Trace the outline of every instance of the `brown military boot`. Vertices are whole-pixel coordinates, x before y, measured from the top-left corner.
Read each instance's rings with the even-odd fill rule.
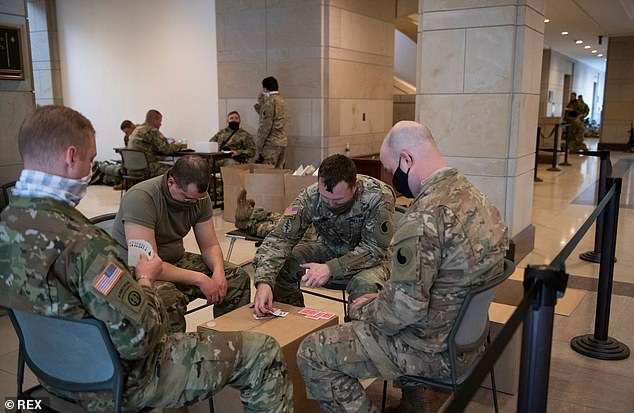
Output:
[[[241,189],[237,199],[237,203],[235,215],[235,224],[237,228],[242,229],[246,229],[254,209],[255,204],[254,200],[246,198],[247,194],[246,189]]]
[[[391,407],[386,409],[386,413],[426,413],[430,411],[429,408],[425,393],[425,386],[422,385],[418,386],[402,386],[402,396],[399,405]]]

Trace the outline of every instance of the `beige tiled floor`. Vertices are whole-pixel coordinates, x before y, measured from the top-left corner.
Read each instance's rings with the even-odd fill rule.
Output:
[[[630,412],[634,410],[634,358],[621,361],[599,361],[582,356],[570,350],[569,341],[573,336],[593,332],[596,294],[590,291],[570,317],[556,316],[554,330],[551,371],[549,386],[549,412]],[[533,223],[536,227],[536,243],[534,251],[517,265],[522,269],[528,264],[548,264],[593,210],[592,206],[571,203],[575,198],[597,179],[598,161],[592,157],[571,156],[572,167],[562,167],[560,172],[545,171],[550,165],[539,165],[538,174],[545,182],[534,184]],[[634,209],[620,208],[615,279],[627,285],[634,284],[634,257],[628,254],[634,238]],[[15,378],[17,351],[17,340],[7,317],[0,317],[0,399],[15,394]],[[629,345],[634,345],[634,331],[632,320],[634,313],[634,299],[628,294],[622,294],[616,287],[612,298],[610,334]],[[87,217],[118,210],[119,193],[108,187],[95,186],[89,188],[88,196],[78,206]],[[592,229],[567,261],[567,270],[572,275],[588,278],[598,278],[598,265],[578,260],[578,254],[593,247],[594,233]],[[241,263],[252,258],[255,250],[253,243],[238,240],[231,256],[231,262]],[[342,304],[306,295],[307,306],[341,314]],[[224,252],[228,249],[229,241],[223,234],[235,227],[224,221],[218,209],[214,218],[214,224]],[[467,410],[477,412],[491,411],[490,392],[481,390]],[[204,310],[188,317],[188,329],[193,330],[198,323],[208,320],[209,313]],[[515,411],[516,397],[501,394],[501,411],[508,412]],[[613,152],[612,157],[614,163],[621,158],[634,158],[634,154]],[[186,238],[186,249],[194,251],[198,250],[192,235]],[[380,383],[370,385],[374,399],[378,402]],[[629,181],[624,181],[623,196],[629,196]],[[392,392],[388,404],[397,403],[398,393]],[[28,375],[28,384],[34,383],[34,376]],[[197,406],[196,411],[205,411],[201,406]]]

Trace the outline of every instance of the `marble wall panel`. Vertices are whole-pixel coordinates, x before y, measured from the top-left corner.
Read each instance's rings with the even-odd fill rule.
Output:
[[[238,9],[234,11],[217,15],[217,47],[218,53],[227,51],[232,52],[248,50],[260,50],[265,49],[267,36],[266,29],[267,15],[264,9],[253,8],[244,10]]]
[[[533,183],[534,175],[532,171],[514,177],[508,178],[507,185],[507,195],[505,213],[505,221],[509,229],[509,237],[514,236],[527,227],[531,223],[532,215]]]
[[[444,30],[426,32],[420,42],[421,54],[426,57],[420,61],[419,82],[419,89],[424,93],[461,93],[464,89],[465,54],[466,40],[465,30]]]
[[[341,99],[339,106],[340,113],[339,117],[340,121],[340,135],[347,135],[364,134],[380,132],[387,130],[391,125],[391,121],[386,119],[385,106],[386,101],[376,100],[365,100]]]
[[[493,93],[510,92],[512,87],[513,63],[515,51],[515,26],[501,26],[485,28],[468,29],[466,39],[465,70],[465,82],[464,89],[466,93]]]
[[[331,60],[329,66],[329,98],[336,98],[373,99],[392,99],[393,71],[391,67],[377,66],[337,60]]]
[[[425,0],[422,1],[423,11],[426,12],[460,9],[500,6],[515,5],[518,0]]]
[[[395,10],[396,10],[396,0],[330,0],[328,5],[332,8],[337,8],[387,22],[393,22]]]
[[[267,76],[266,65],[264,60],[259,61],[223,62],[218,61],[218,89],[219,97],[226,98],[243,98],[247,96],[251,96],[255,99],[262,88],[261,83],[262,79]],[[280,88],[284,87],[281,84]]]
[[[424,30],[429,31],[441,29],[452,29],[514,25],[516,22],[517,8],[515,5],[508,6],[475,8],[469,9],[447,10],[433,12],[423,13],[423,26]]]
[[[517,27],[516,34],[514,71],[513,82],[514,80],[513,91],[516,93],[539,93],[541,81],[541,74],[543,47],[543,34],[537,32],[529,28],[523,27]]]
[[[481,158],[467,157],[443,156],[443,158],[448,165],[456,168],[466,175],[485,176],[491,176],[502,177],[507,176],[508,164],[508,160],[503,158]]]
[[[320,5],[315,5],[305,4],[301,2],[295,2],[295,7],[280,7],[272,9],[268,9],[266,15],[266,45],[267,49],[276,48],[284,49],[288,48],[309,47],[317,47],[321,45],[321,27],[322,19],[321,17],[322,9]]]
[[[492,94],[466,95],[422,95],[418,96],[419,121],[430,128],[438,144],[442,154],[448,156],[468,156],[488,158],[503,158],[507,156],[508,152],[509,139],[511,94]]]
[[[524,156],[535,151],[538,114],[539,96],[526,94],[513,94],[512,98],[510,131],[508,136],[509,146],[509,157],[515,157]]]
[[[21,165],[21,158],[19,154],[17,140],[17,135],[23,120],[35,111],[35,103],[33,94],[29,91],[22,91],[8,92],[2,91],[0,94],[0,126],[0,140],[3,149],[0,152],[0,166],[8,166],[12,171],[16,165]]]
[[[276,61],[269,60],[267,64],[267,76],[274,76],[279,82],[280,93],[286,98],[313,98],[321,96],[322,90],[322,63],[321,59],[303,59],[299,60]],[[261,85],[261,77],[258,83]]]
[[[352,13],[345,10],[341,12],[341,47],[345,49],[353,50],[385,56],[393,56],[394,40],[394,24],[364,16],[356,13]]]

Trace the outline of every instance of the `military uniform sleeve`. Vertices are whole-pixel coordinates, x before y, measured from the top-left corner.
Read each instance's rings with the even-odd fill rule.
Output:
[[[222,131],[218,131],[212,138],[210,138],[209,142],[216,142],[220,143],[221,142],[220,137],[222,133]]]
[[[261,106],[259,111],[260,117],[259,125],[255,142],[258,152],[261,152],[267,140],[268,140],[274,125],[275,107],[272,99],[267,99]]]
[[[391,275],[384,288],[375,299],[357,307],[351,307],[351,317],[371,324],[386,334],[393,335],[407,326],[425,318],[428,311],[430,296],[430,290],[436,279],[441,261],[441,243],[438,226],[439,219],[431,215],[415,212],[410,215],[394,236],[393,251],[391,262]]]
[[[147,136],[151,144],[155,147],[158,152],[165,154],[172,154],[178,151],[181,148],[177,145],[168,143],[164,136],[157,130],[151,130]]]
[[[57,261],[62,265],[72,289],[75,289],[87,312],[105,323],[113,343],[122,359],[131,360],[145,358],[161,340],[164,334],[167,317],[162,302],[153,288],[139,286],[131,272],[116,254],[116,247],[112,241],[102,235],[88,234],[84,237],[80,237],[68,246],[65,252],[65,259]]]
[[[360,242],[354,249],[342,256],[331,260],[327,262],[333,279],[342,279],[354,274],[361,270],[373,267],[378,265],[386,258],[389,253],[389,247],[394,231],[394,219],[395,197],[390,188],[382,190],[379,202],[372,208],[362,230]]]
[[[307,191],[303,189],[293,203],[286,210],[275,228],[266,237],[257,251],[253,263],[256,269],[254,279],[254,284],[267,283],[273,288],[275,284],[276,277],[293,248],[297,245],[304,235],[307,229],[312,222],[312,210],[313,206]]]

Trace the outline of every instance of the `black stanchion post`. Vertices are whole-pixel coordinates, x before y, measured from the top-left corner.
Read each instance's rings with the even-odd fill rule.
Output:
[[[528,308],[523,327],[519,390],[517,405],[517,413],[535,413],[546,412],[551,351],[554,314],[554,309],[558,292],[563,292],[567,283],[567,275],[562,271],[550,266],[528,266],[525,271],[524,288],[526,292],[533,283],[537,283],[538,287],[535,303]]]
[[[564,162],[559,165],[563,166],[571,166],[572,164],[568,162],[569,148],[569,134],[568,136],[569,130],[569,124],[565,124],[564,131],[565,132],[563,132],[566,136],[564,140]]]
[[[535,155],[534,176],[534,182],[543,182],[543,180],[537,176],[538,166],[539,148],[541,132],[541,128],[539,125],[537,128],[536,148]]]
[[[591,251],[587,251],[580,254],[579,258],[585,261],[596,263],[601,262],[601,253],[603,241],[603,230],[607,208],[598,216],[595,227],[595,234],[594,249]],[[598,186],[597,205],[604,197],[608,190],[607,187],[607,182],[611,175],[610,154],[609,150],[598,151],[600,159],[599,176]]]
[[[594,358],[608,360],[618,360],[628,358],[630,353],[628,346],[609,336],[608,333],[615,253],[618,223],[618,219],[621,185],[621,178],[608,178],[608,186],[616,189],[614,195],[605,208],[605,220],[603,228],[603,242],[601,248],[601,258],[597,296],[597,303],[594,334],[578,336],[571,340],[571,347],[579,353]]]
[[[548,171],[558,171],[562,170],[558,168],[558,158],[559,136],[559,124],[555,124],[554,129],[554,135],[553,142],[554,140],[553,148],[553,152],[551,164],[551,168],[548,168]]]

